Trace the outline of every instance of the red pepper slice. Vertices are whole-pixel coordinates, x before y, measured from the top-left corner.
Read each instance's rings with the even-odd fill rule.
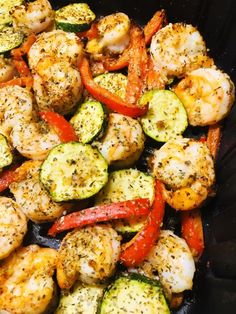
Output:
[[[201,213],[199,209],[194,209],[196,210],[181,212],[181,221],[182,227],[181,225],[182,236],[186,241],[194,257],[198,259],[201,256],[204,249],[204,239],[202,221],[201,217]]]
[[[98,32],[97,24],[95,23],[93,23],[90,28],[89,30],[83,32],[79,32],[78,31],[77,36],[82,39],[83,38],[88,38],[86,39],[91,40],[95,38],[98,38],[99,35]]]
[[[207,145],[210,151],[213,158],[216,158],[217,153],[219,148],[221,136],[221,128],[219,124],[214,124],[216,125],[209,126],[207,137]]]
[[[147,106],[139,107],[135,105],[129,104],[123,100],[118,96],[103,88],[94,82],[91,71],[89,65],[89,61],[84,57],[80,63],[79,68],[81,76],[82,81],[85,87],[92,96],[99,101],[103,103],[110,109],[116,112],[132,117],[137,117],[141,116],[145,114],[148,108]]]
[[[148,216],[146,224],[143,228],[129,243],[125,245],[125,249],[122,252],[120,256],[120,261],[127,267],[132,267],[136,266],[142,262],[148,254],[151,248],[152,248],[159,236],[160,230],[161,225],[163,220],[164,214],[165,203],[162,196],[162,184],[158,181],[156,181],[155,188],[155,198],[152,209]]]
[[[62,142],[77,141],[78,139],[77,135],[76,135],[75,131],[70,123],[61,115],[57,113],[50,111],[44,111],[39,113],[40,117],[51,125],[56,131],[59,137]]]
[[[31,76],[31,73],[29,68],[25,61],[23,59],[19,60],[17,59],[18,60],[13,60],[15,66],[19,74],[24,77]]]
[[[48,234],[54,236],[58,233],[68,229],[86,226],[86,225],[95,223],[108,221],[113,219],[130,218],[128,217],[148,215],[149,209],[150,204],[147,198],[140,199],[131,200],[109,204],[101,205],[85,209],[62,217],[54,223],[52,227],[49,229]]]
[[[15,165],[11,165],[8,169],[3,170],[3,171],[0,175],[0,192],[1,192],[7,189],[11,183],[13,183],[17,178],[16,169],[21,165],[17,164],[13,164]]]
[[[161,11],[157,11],[149,21],[144,28],[145,40],[145,41],[147,45],[150,44],[152,37],[165,23],[166,16],[164,10],[159,10]]]
[[[140,98],[145,81],[147,72],[147,66],[148,60],[145,42],[144,35],[142,29],[136,25],[132,25],[130,32],[130,51],[129,55],[128,76],[128,81],[126,91],[126,101],[131,104],[136,104],[139,98]]]
[[[108,71],[115,71],[120,70],[128,66],[129,62],[129,48],[127,48],[118,58],[106,57],[103,62],[104,68]]]
[[[10,81],[0,83],[0,88],[3,87],[7,86],[11,86],[18,85],[18,86],[31,88],[33,85],[33,78],[31,76],[27,76],[25,77],[20,77],[9,80]]]
[[[33,33],[29,35],[27,39],[19,48],[13,49],[11,53],[14,59],[17,60],[21,60],[22,56],[28,53],[31,47],[36,40],[36,35]]]

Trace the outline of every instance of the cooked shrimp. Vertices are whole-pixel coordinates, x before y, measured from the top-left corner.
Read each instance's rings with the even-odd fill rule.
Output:
[[[20,31],[26,34],[35,33],[39,33],[47,29],[53,24],[54,20],[54,12],[49,1],[47,0],[35,0],[37,1],[29,2],[19,6],[15,6],[12,10],[11,14],[13,21],[13,26],[16,31]]]
[[[61,30],[56,30],[49,32],[45,32],[39,35],[37,39],[30,49],[28,56],[29,64],[31,69],[35,69],[40,59],[44,59],[47,56],[54,57],[61,61],[67,61],[72,65],[77,66],[79,61],[82,56],[83,50],[83,46],[78,40],[76,34],[72,33],[65,32]]]
[[[191,253],[189,248],[184,239],[177,236],[171,231],[167,230],[161,230],[159,238],[157,244],[153,247],[146,258],[144,265],[140,265],[141,270],[147,262],[150,265],[154,274],[157,272],[161,283],[163,287],[170,296],[173,293],[178,293],[182,292],[186,290],[192,289],[193,282],[193,278],[195,270],[194,260]]]
[[[9,188],[13,194],[17,204],[18,204],[26,216],[31,220],[35,222],[43,222],[50,221],[54,220],[62,215],[70,206],[69,204],[64,204],[53,202],[50,197],[48,193],[40,182],[39,173],[40,175],[40,167],[42,163],[41,161],[25,161],[16,171],[18,177],[17,181],[11,184]]]
[[[58,60],[53,57],[44,57],[46,58],[40,59],[35,69],[36,73],[34,76],[33,88],[35,92],[36,101],[40,110],[52,110],[62,114],[67,114],[71,112],[75,107],[80,99],[82,94],[82,84],[79,71],[71,66],[68,61],[63,61]]]
[[[122,13],[117,13],[109,15],[104,17],[98,22],[97,26],[99,35],[99,39],[94,39],[88,42],[86,49],[89,53],[101,53],[104,49],[111,53],[116,54],[120,54],[128,47],[130,38],[129,34],[130,28],[130,22],[129,18],[126,14]]]
[[[5,310],[13,314],[38,314],[45,313],[48,308],[55,302],[55,284],[52,278],[55,268],[57,254],[56,250],[48,248],[41,248],[36,245],[32,245],[20,248],[13,253],[1,264],[0,269],[0,309]]]
[[[200,67],[211,66],[214,62],[207,55],[207,50],[203,39],[197,29],[191,25],[180,23],[172,24],[170,23],[155,34],[152,38],[150,49],[151,56],[156,67],[161,73],[169,77],[174,76],[182,76],[191,69],[192,70]]]
[[[4,56],[0,55],[0,83],[3,82],[5,82],[13,78],[16,73],[16,70],[13,64],[10,59],[4,58]]]
[[[179,83],[174,89],[174,91],[183,103],[187,111],[189,123],[194,126],[204,126],[214,124],[224,118],[229,112],[233,104],[235,90],[234,85],[229,76],[219,70],[208,68],[201,68],[191,72],[183,79]]]
[[[12,128],[23,121],[27,123],[31,120],[34,115],[33,101],[33,97],[31,93],[27,89],[17,86],[9,86],[0,88],[0,133],[4,134],[9,140],[10,131],[11,133]]]
[[[9,198],[5,197],[0,197],[0,259],[7,257],[11,252],[21,245],[21,243],[27,231],[27,220],[25,216],[16,202]]]
[[[36,122],[32,121],[30,122],[22,122],[15,125],[11,133],[10,137],[13,147],[17,149],[21,155],[27,158],[37,160],[44,160],[51,149],[55,146],[61,143],[61,142],[55,130],[48,124],[44,122]]]
[[[128,166],[132,165],[136,161],[137,161],[143,151],[145,138],[141,127],[138,121],[132,118],[120,114],[114,113],[109,114],[109,120],[107,130],[104,137],[102,138],[100,143],[96,144],[101,153],[108,162],[110,164],[121,166]]]
[[[120,238],[114,229],[107,225],[96,225],[94,226],[90,226],[72,231],[66,235],[62,242],[58,252],[57,269],[57,278],[59,286],[64,289],[70,288],[78,278],[84,283],[93,284],[105,279],[113,274],[117,262],[119,257],[120,249]]]
[[[164,195],[168,204],[178,210],[188,210],[200,206],[207,197],[215,180],[214,165],[210,152],[206,144],[196,140],[186,138],[178,137],[175,139],[171,140],[165,144],[158,150],[154,153],[153,164],[153,174],[166,185],[165,191]]]

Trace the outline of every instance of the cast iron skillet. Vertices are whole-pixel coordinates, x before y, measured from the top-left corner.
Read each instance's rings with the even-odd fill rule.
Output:
[[[227,314],[236,313],[236,106],[225,121],[221,145],[216,165],[218,190],[216,199],[210,202],[203,210],[206,249],[197,269],[193,291],[186,294],[184,304],[179,310],[174,312],[180,314],[206,313],[211,314]],[[217,65],[231,76],[232,80],[236,83],[236,43],[235,39],[236,29],[236,0],[230,0],[155,0],[122,0],[118,1],[104,0],[95,1],[83,0],[88,3],[97,15],[105,15],[118,11],[126,13],[140,24],[145,24],[156,10],[162,8],[166,10],[169,23],[180,21],[197,25],[205,40],[210,54],[214,59]],[[60,239],[52,240],[46,236],[47,225],[31,224],[30,231],[25,243],[36,243],[57,248],[60,243]],[[174,212],[169,209],[166,227],[173,229],[178,232],[178,220]],[[80,1],[63,0],[57,1],[49,0],[55,9],[67,4]],[[199,136],[205,129],[189,129],[186,136]]]

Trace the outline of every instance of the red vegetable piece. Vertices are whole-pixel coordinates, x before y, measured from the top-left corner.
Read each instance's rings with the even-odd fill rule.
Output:
[[[127,267],[132,267],[136,266],[142,262],[148,254],[150,250],[158,239],[161,225],[163,220],[164,214],[165,203],[162,196],[162,184],[158,181],[156,181],[155,188],[155,199],[153,204],[152,209],[147,218],[146,224],[141,231],[137,233],[133,239],[126,245],[120,256],[120,261]]]
[[[28,53],[31,47],[36,40],[36,36],[33,32],[32,34],[30,34],[25,42],[19,47],[15,49],[13,49],[11,53],[14,59],[17,60],[21,60],[22,56]]]
[[[50,111],[44,111],[39,113],[40,117],[52,126],[56,131],[59,137],[62,142],[77,141],[78,139],[76,134],[75,131],[70,123],[61,115],[57,113]]]
[[[130,217],[148,215],[149,209],[150,204],[147,198],[131,200],[116,203],[101,205],[90,208],[85,209],[62,217],[54,223],[52,227],[49,229],[48,234],[54,237],[57,233],[73,228],[82,227],[94,223],[108,221],[114,219],[128,218]]]
[[[7,189],[11,183],[13,183],[17,178],[16,170],[19,166],[19,164],[13,164],[15,165],[11,165],[8,169],[3,170],[3,171],[0,175],[0,192],[1,192]]]

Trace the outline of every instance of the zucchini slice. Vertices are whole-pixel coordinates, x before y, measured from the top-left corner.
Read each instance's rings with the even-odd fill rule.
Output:
[[[106,74],[102,74],[94,78],[94,80],[97,84],[113,93],[117,95],[123,99],[125,99],[127,82],[127,77],[121,73],[104,73]]]
[[[87,30],[90,28],[91,24],[95,19],[96,17],[94,13],[91,10],[88,4],[84,3],[74,3],[66,6],[56,11],[55,19],[57,28],[64,30],[62,31],[71,32],[82,32]]]
[[[186,111],[182,103],[176,95],[176,94],[168,90],[153,90],[146,93],[141,97],[140,102],[141,105],[149,104],[149,108],[147,114],[141,118],[141,123],[145,134],[157,141],[161,142],[165,142],[174,137],[183,133],[186,128],[188,124]]]
[[[101,314],[125,314],[129,313],[142,314],[140,313],[155,314],[159,313],[162,314],[169,314],[170,312],[169,308],[166,301],[159,281],[153,280],[146,277],[138,274],[133,273],[126,276],[122,275],[106,290],[102,299],[98,313]]]
[[[13,155],[10,146],[8,144],[6,137],[4,135],[0,134],[0,170],[4,167],[5,167],[11,164],[13,160]]]
[[[101,191],[97,194],[95,201],[96,205],[116,202],[135,199],[136,198],[149,198],[151,205],[154,199],[154,178],[147,174],[136,169],[122,169],[124,170],[113,171],[109,176],[108,182]],[[142,217],[140,218],[124,219],[118,220],[113,222],[113,226],[119,233],[127,235],[132,234],[140,230],[143,226],[146,218]]]
[[[104,290],[103,286],[94,286],[82,284],[77,284],[71,293],[66,292],[61,296],[59,304],[55,314],[76,314],[81,313],[96,314],[97,312],[99,302],[103,294]]]
[[[87,101],[80,106],[75,115],[71,118],[70,122],[75,130],[76,134],[78,137],[80,142],[84,144],[89,143],[95,139],[100,135],[102,135],[105,128],[107,124],[107,115],[105,107],[99,102],[93,101]]]
[[[89,145],[76,142],[70,142],[68,143],[60,144],[52,149],[41,167],[40,177],[41,181],[50,194],[53,200],[58,202],[79,199],[89,198],[98,192],[106,183],[108,179],[108,167],[107,163],[97,149]]]
[[[4,27],[0,32],[0,53],[4,53],[11,50],[12,49],[19,46],[23,41],[24,36],[23,35],[23,34],[19,32],[15,32],[13,29],[13,27]]]
[[[0,0],[0,26],[3,25],[11,24],[12,22],[12,18],[10,12],[11,11],[13,7],[21,5],[24,1],[22,0]]]

